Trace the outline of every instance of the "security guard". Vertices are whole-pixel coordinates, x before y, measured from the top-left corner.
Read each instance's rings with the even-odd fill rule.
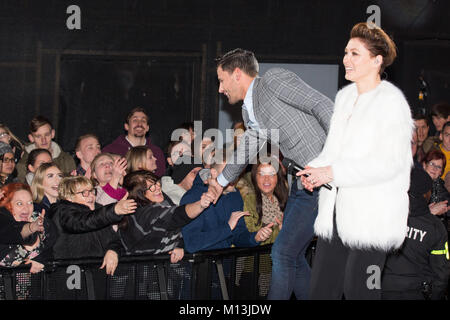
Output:
[[[432,180],[428,174],[421,168],[416,167],[411,170],[411,179],[409,192],[410,208],[406,237],[401,248],[387,257],[382,279],[382,299],[415,299],[444,299],[447,290],[450,268],[447,231],[439,219],[430,213],[427,203],[431,194]]]

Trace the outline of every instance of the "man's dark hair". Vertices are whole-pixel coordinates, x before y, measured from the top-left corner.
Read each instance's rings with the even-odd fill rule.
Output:
[[[431,111],[431,115],[446,119],[450,114],[450,104],[446,102],[441,102],[432,106]]]
[[[221,67],[225,71],[231,73],[237,68],[239,68],[247,74],[252,77],[257,77],[259,70],[259,65],[254,53],[250,51],[238,48],[224,54],[216,59],[217,67]]]
[[[126,121],[127,124],[129,124],[129,121],[131,118],[136,112],[140,112],[144,113],[147,119],[147,123],[149,121],[149,117],[145,109],[141,107],[136,107],[131,110],[127,116]]]
[[[442,131],[442,135],[443,134],[445,130],[445,128],[450,126],[450,121],[448,121],[443,125],[442,129],[441,133]]]
[[[429,126],[429,120],[427,116],[423,114],[419,113],[413,115],[413,120],[423,120],[425,121],[427,126]]]
[[[30,122],[30,132],[32,133],[36,132],[39,128],[47,124],[49,125],[52,130],[53,128],[53,126],[51,122],[46,117],[42,116],[38,115],[40,116],[35,116]]]

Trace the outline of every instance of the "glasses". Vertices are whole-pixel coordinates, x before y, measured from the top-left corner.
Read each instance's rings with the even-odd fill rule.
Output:
[[[86,198],[92,193],[95,197],[97,194],[97,189],[94,188],[94,189],[79,191],[81,192],[77,192],[74,194],[80,194],[84,197]]]
[[[152,184],[148,187],[145,190],[145,191],[150,190],[151,192],[155,192],[156,191],[156,187],[157,185],[160,189],[161,187],[161,183],[162,182],[158,181],[157,182]]]
[[[428,165],[432,167],[437,170],[442,170],[442,166],[439,166],[435,164],[431,161],[429,163],[428,161]]]
[[[0,132],[0,138],[2,138],[6,136],[7,137],[10,135],[6,132],[2,132],[1,134]]]
[[[15,159],[13,158],[4,158],[2,159],[3,163],[14,163],[15,161]]]
[[[262,177],[266,176],[270,176],[271,177],[276,176],[277,173],[273,171],[267,172],[260,171],[259,170],[258,175]]]

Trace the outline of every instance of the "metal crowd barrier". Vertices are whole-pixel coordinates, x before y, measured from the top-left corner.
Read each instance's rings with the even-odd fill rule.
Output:
[[[249,248],[235,248],[186,254],[182,260],[174,265],[170,263],[169,255],[150,255],[122,256],[119,260],[119,264],[113,276],[106,275],[105,270],[100,268],[103,258],[88,258],[76,260],[59,260],[48,263],[42,272],[35,274],[29,272],[30,265],[13,268],[0,268],[0,300],[223,300],[261,300],[266,298],[271,280],[271,260],[270,255],[271,245]],[[309,251],[309,259],[311,262],[313,249],[313,242]]]

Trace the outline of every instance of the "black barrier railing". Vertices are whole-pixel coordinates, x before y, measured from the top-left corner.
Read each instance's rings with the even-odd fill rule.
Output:
[[[258,300],[266,298],[271,280],[271,260],[270,255],[271,245],[249,248],[235,248],[186,254],[180,262],[172,265],[167,254],[146,256],[142,255],[121,257],[117,268],[113,276],[106,275],[105,270],[100,269],[102,258],[87,258],[75,260],[59,260],[48,263],[43,272],[32,275],[29,271],[30,265],[13,268],[0,268],[0,300],[116,300],[216,300],[241,299]],[[313,241],[307,256],[310,263],[314,250]]]

